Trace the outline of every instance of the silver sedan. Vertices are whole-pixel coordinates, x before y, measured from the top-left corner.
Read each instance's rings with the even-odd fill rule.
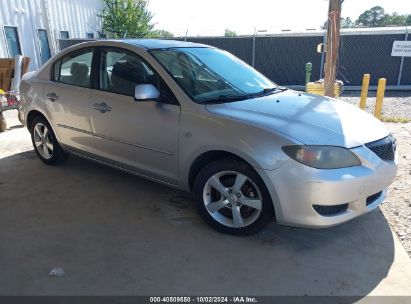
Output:
[[[395,140],[378,120],[361,110],[337,100],[290,90],[277,85],[230,53],[204,45],[167,40],[107,40],[83,43],[65,50],[51,59],[38,71],[27,74],[21,84],[22,107],[20,113],[31,135],[36,154],[45,164],[54,165],[65,161],[69,154],[75,154],[151,180],[194,193],[199,214],[211,226],[219,231],[237,235],[245,235],[257,232],[272,221],[293,226],[326,227],[342,223],[374,209],[383,201],[397,171]]]

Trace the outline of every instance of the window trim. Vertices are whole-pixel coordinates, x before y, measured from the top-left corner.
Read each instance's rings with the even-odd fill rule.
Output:
[[[68,52],[60,56],[50,64],[49,78],[51,82],[57,83],[70,86],[83,88],[88,89],[96,89],[95,84],[95,78],[96,72],[95,67],[97,63],[96,62],[96,57],[97,48],[92,46],[90,46],[78,49]],[[84,53],[88,51],[92,51],[92,58],[90,70],[90,85],[89,87],[85,86],[81,86],[77,85],[64,83],[60,81],[61,73],[62,62],[65,57],[78,54],[79,53]],[[56,64],[60,64],[59,71],[59,76],[57,81],[54,80],[54,68]]]
[[[50,73],[51,73],[50,77],[50,81],[53,82],[60,83],[61,67],[62,57],[58,58],[60,59],[54,61],[51,65]],[[56,64],[59,64],[58,76],[58,80],[57,81],[53,80],[55,79],[55,68],[54,68]]]
[[[94,85],[95,85],[94,89],[100,91],[118,95],[129,97],[134,99],[134,96],[124,94],[103,89],[100,86],[100,80],[101,60],[103,52],[108,50],[114,51],[123,52],[127,54],[136,56],[140,59],[153,71],[154,71],[162,82],[173,95],[177,103],[168,103],[161,101],[161,95],[159,100],[155,101],[167,104],[180,106],[180,103],[176,95],[171,89],[157,70],[145,59],[137,53],[125,48],[114,46],[97,46],[96,49],[95,63],[96,63],[95,69]]]
[[[15,57],[11,57],[11,51],[9,47],[8,42],[6,35],[6,28],[12,28],[16,29],[17,37],[17,41],[19,49],[21,54],[20,55],[24,56],[23,50],[21,46],[20,37],[20,31],[18,26],[14,25],[3,25],[3,35],[6,48],[7,52],[7,56],[8,54],[9,58],[13,58]]]

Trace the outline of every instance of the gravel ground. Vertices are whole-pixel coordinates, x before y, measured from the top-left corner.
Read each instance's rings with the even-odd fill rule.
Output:
[[[390,131],[398,139],[398,155],[399,167],[397,177],[394,183],[389,187],[389,194],[385,202],[381,205],[381,209],[391,226],[393,230],[398,236],[411,258],[411,123],[385,123]],[[387,92],[383,102],[383,117],[388,118],[403,118],[411,120],[411,92]],[[345,92],[339,99],[358,106],[360,97],[360,92]],[[366,111],[370,113],[374,114],[375,96],[375,92],[370,92],[367,101]]]
[[[392,134],[396,137],[398,144],[398,158],[399,166],[397,176],[395,181],[389,188],[388,196],[384,203],[380,207],[384,215],[387,219],[393,231],[397,234],[410,257],[411,257],[411,123],[386,123],[386,125]]]
[[[397,92],[387,92],[385,97],[383,101],[383,105],[382,114],[384,118],[403,118],[411,120],[411,92]],[[360,98],[360,92],[344,92],[342,96],[339,99],[358,106]],[[368,99],[367,97],[366,111],[373,114],[374,113],[375,103],[376,101],[375,92],[369,92]]]

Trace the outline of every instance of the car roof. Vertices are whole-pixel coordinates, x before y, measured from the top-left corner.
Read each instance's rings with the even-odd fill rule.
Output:
[[[118,41],[136,46],[142,47],[149,50],[154,49],[174,48],[191,47],[210,47],[210,46],[203,44],[175,40],[161,39],[119,39],[114,41]]]

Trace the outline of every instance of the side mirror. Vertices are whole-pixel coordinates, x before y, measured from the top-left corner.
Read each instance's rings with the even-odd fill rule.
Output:
[[[155,100],[159,98],[160,97],[160,93],[158,89],[154,86],[151,84],[141,84],[135,86],[135,96],[134,96],[136,101],[149,100]]]

